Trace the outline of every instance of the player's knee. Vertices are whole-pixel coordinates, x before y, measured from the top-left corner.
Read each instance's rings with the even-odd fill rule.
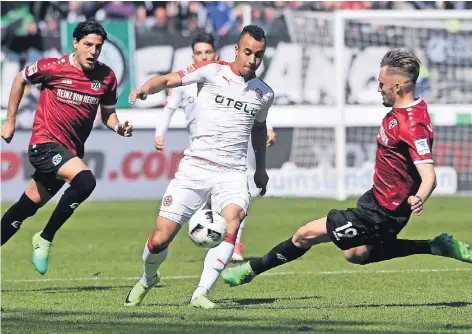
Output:
[[[80,195],[82,201],[89,197],[91,193],[92,193],[96,186],[96,180],[93,174],[90,170],[83,170],[77,174],[71,182],[70,186],[77,191]]]
[[[169,238],[162,232],[164,231],[157,230],[153,232],[148,241],[148,247],[151,252],[156,254],[161,252],[167,249],[169,243],[168,240]]]
[[[298,247],[303,248],[307,248],[312,246],[315,235],[308,226],[305,225],[298,229],[297,231],[292,238],[293,243]]]
[[[347,261],[353,264],[363,265],[368,263],[365,261],[368,259],[370,251],[369,250],[367,246],[360,246],[355,248],[349,249],[344,251],[344,256]]]

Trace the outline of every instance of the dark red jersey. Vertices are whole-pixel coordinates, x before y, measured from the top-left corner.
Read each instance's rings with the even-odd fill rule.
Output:
[[[422,99],[418,99],[408,107],[402,108],[393,108],[384,118],[377,137],[377,145],[373,191],[376,198],[381,205],[390,210],[394,211],[412,195],[415,195],[421,183],[421,178],[415,165],[425,163],[433,163],[432,150],[434,134],[427,108],[427,104]]]
[[[50,58],[42,59],[26,67],[23,71],[23,77],[30,84],[41,84],[41,91],[33,125],[30,145],[48,142],[56,143],[65,147],[80,157],[84,155],[84,144],[92,129],[99,104],[103,107],[114,107],[117,101],[117,96],[116,92],[117,82],[114,72],[107,66],[97,61],[93,71],[83,72],[73,65],[73,55],[67,55],[60,58]]]

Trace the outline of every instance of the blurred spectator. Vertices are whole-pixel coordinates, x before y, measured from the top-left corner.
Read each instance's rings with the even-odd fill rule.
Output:
[[[132,19],[135,14],[136,10],[135,4],[131,2],[125,1],[110,1],[104,8],[105,13],[107,19]]]
[[[68,10],[67,21],[71,23],[76,22],[81,22],[85,20],[86,19],[84,15],[82,15],[81,8],[81,2],[77,1],[69,1],[68,4]]]
[[[213,1],[207,1],[206,3],[208,19],[211,20],[213,30],[217,35],[222,36],[227,35],[231,30],[235,28],[236,23],[236,19],[232,12],[232,3],[228,1],[223,1],[219,2]]]

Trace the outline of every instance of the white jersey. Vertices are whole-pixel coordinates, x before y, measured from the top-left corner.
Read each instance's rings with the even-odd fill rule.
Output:
[[[266,120],[269,109],[274,99],[274,93],[270,87],[261,80],[255,77],[247,82],[240,76],[233,63],[218,61],[216,62],[202,62],[187,66],[186,70],[178,72],[182,79],[182,85],[197,84],[198,92],[195,122],[195,130],[191,138],[191,147],[184,152],[185,155],[202,158],[221,165],[242,170],[246,170],[246,160],[250,133],[255,121],[262,122]]]
[[[192,85],[184,86],[174,88],[169,91],[168,96],[163,112],[164,114],[162,118],[160,118],[158,123],[156,126],[155,137],[164,136],[169,126],[171,120],[174,113],[177,109],[181,108],[183,109],[186,121],[186,128],[192,123],[195,118],[196,110],[197,88],[197,84]]]

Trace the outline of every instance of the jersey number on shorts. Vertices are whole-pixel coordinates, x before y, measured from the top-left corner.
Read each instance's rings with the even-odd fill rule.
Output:
[[[348,221],[348,223],[335,229],[334,234],[334,235],[338,241],[341,238],[351,238],[357,235],[358,233],[356,229],[354,228],[352,223]]]

